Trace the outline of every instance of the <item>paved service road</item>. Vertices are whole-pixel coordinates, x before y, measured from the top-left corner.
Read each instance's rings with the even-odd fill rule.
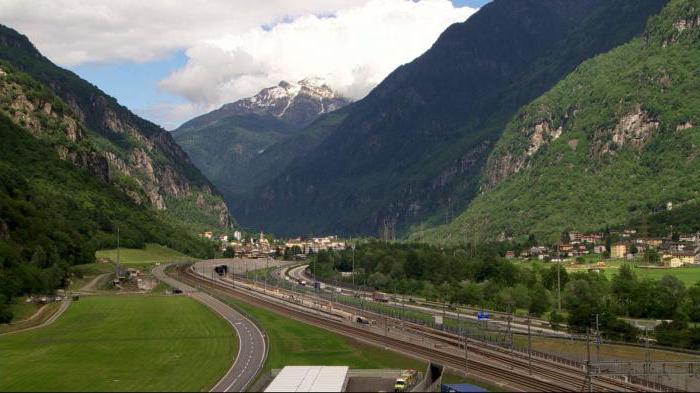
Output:
[[[232,325],[236,331],[239,339],[239,351],[231,368],[210,391],[216,392],[241,392],[251,384],[262,367],[266,356],[266,344],[264,335],[254,323],[224,303],[205,293],[166,275],[164,271],[166,265],[161,265],[153,269],[154,275],[163,282],[174,288],[178,288],[188,295],[199,301],[218,313]]]

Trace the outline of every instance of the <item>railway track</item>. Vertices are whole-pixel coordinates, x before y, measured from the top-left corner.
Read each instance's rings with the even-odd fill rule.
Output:
[[[541,375],[545,375],[553,364],[567,369],[571,372],[585,375],[585,364],[561,358],[552,361],[550,357],[539,357],[535,354],[530,361],[526,352],[517,350],[512,351],[500,346],[469,338],[470,353],[475,353],[490,357],[526,371],[531,370]],[[633,378],[632,384],[619,378],[608,376],[594,376],[592,383],[592,391],[609,391],[611,387],[619,390],[672,391],[677,390],[668,386],[640,378]],[[464,350],[464,337],[456,334],[420,324],[395,319],[395,326],[406,326],[412,331],[427,336],[433,340]],[[284,274],[294,280],[304,279],[302,266],[290,266],[283,270]],[[385,316],[370,310],[361,309],[355,306],[342,305],[339,307],[359,314],[372,315],[378,318],[385,318]],[[577,377],[558,376],[572,382],[577,382]]]
[[[560,365],[546,363],[533,359],[532,376],[528,371],[528,360],[479,349],[470,347],[469,371],[476,376],[492,381],[504,381],[508,386],[527,391],[582,391],[586,385],[586,377],[582,370],[563,369]],[[464,357],[376,333],[363,328],[346,324],[338,321],[326,319],[251,294],[239,288],[233,288],[192,274],[186,270],[181,277],[185,276],[187,280],[221,294],[234,297],[248,303],[275,311],[298,320],[322,327],[345,335],[390,348],[410,355],[437,362],[456,370],[464,370],[465,364]],[[622,381],[594,381],[592,391],[638,391],[644,387],[627,385]],[[473,356],[481,357],[483,360],[474,359]]]

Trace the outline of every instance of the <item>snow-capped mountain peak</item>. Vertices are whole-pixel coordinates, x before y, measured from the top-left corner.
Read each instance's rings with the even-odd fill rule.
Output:
[[[226,105],[223,109],[260,114],[266,114],[285,119],[290,118],[304,122],[311,118],[337,109],[347,104],[349,100],[334,92],[322,78],[314,77],[308,77],[297,82],[282,81],[276,86],[263,89],[259,93],[252,97],[240,100],[234,103]]]
[[[296,82],[281,81],[278,85],[263,89],[256,95],[227,104],[216,110],[198,117],[184,124],[181,128],[196,128],[222,120],[230,116],[248,115],[269,116],[275,117],[286,123],[294,129],[304,127],[321,115],[338,109],[350,103],[348,99],[337,93],[322,78],[314,77],[308,77]]]

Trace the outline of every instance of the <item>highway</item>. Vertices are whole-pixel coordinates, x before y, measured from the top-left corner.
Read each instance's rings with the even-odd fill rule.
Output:
[[[153,269],[154,276],[171,287],[179,289],[184,293],[202,303],[220,315],[229,322],[236,332],[239,340],[239,350],[231,367],[215,386],[210,390],[214,392],[242,392],[252,383],[264,364],[267,352],[265,336],[256,324],[226,304],[195,288],[168,276],[165,272],[166,265],[160,265]]]
[[[418,358],[435,361],[457,371],[464,371],[465,363],[464,339],[436,330],[386,317],[380,317],[370,324],[361,324],[354,321],[356,315],[375,318],[369,313],[317,298],[312,295],[257,284],[240,277],[234,279],[203,274],[201,267],[181,270],[182,279],[187,282],[193,282],[209,291],[236,298],[255,306],[269,309],[290,318],[314,325],[369,343],[397,351]],[[533,356],[529,362],[527,354],[509,352],[505,349],[469,339],[469,374],[479,379],[491,381],[508,390],[535,391],[581,391],[586,383],[586,374],[580,364],[564,364]],[[664,388],[642,381],[644,386],[609,377],[597,377],[592,380],[592,391],[651,391]]]

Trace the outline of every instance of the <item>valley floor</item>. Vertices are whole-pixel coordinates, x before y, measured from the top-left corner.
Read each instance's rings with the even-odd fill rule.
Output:
[[[227,371],[236,352],[237,340],[228,324],[195,300],[183,296],[128,295],[124,296],[98,296],[84,297],[73,303],[60,319],[48,327],[0,337],[0,367],[3,371],[0,377],[0,391],[172,391],[177,390],[192,391],[207,390]]]

